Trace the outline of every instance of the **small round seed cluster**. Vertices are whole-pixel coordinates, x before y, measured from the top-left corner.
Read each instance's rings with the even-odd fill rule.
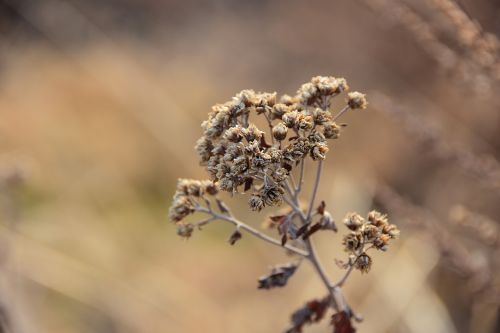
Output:
[[[249,202],[251,209],[259,211],[265,207],[279,205],[285,192],[283,186],[290,172],[299,162],[309,156],[314,160],[324,160],[328,151],[327,139],[337,139],[340,134],[340,127],[335,123],[329,109],[331,98],[349,89],[345,79],[339,78],[318,76],[300,87],[295,96],[282,95],[278,100],[276,93],[263,93],[250,90],[244,90],[237,94],[231,101],[213,106],[207,120],[202,123],[203,135],[197,142],[196,146],[201,162],[206,168],[212,181],[216,182],[220,189],[234,193],[242,191],[253,190]],[[348,95],[346,108],[366,108],[366,100],[363,94],[355,92]],[[258,128],[250,119],[254,115],[263,117],[270,127],[269,134]]]
[[[344,224],[352,231],[344,237],[343,242],[346,252],[350,253],[353,261],[354,267],[363,272],[368,272],[371,267],[372,261],[370,257],[365,252],[369,246],[383,251],[387,250],[388,245],[390,240],[398,237],[399,231],[397,226],[388,222],[387,216],[376,211],[370,211],[366,219],[356,213],[348,213],[344,220]]]
[[[215,196],[218,192],[218,186],[209,180],[205,180],[201,181],[189,179],[179,179],[177,185],[177,190],[174,194],[172,204],[169,210],[169,219],[177,224],[177,232],[181,237],[190,238],[194,228],[191,224],[178,223],[181,221],[187,216],[195,212],[195,204],[198,199],[203,199],[206,195],[211,196]]]

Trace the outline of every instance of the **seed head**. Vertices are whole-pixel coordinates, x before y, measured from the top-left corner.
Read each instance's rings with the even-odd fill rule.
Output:
[[[181,237],[187,239],[191,237],[194,230],[194,226],[192,224],[188,223],[189,224],[180,223],[178,224],[177,225],[177,234]]]
[[[255,194],[251,196],[248,203],[252,211],[261,211],[265,206],[264,201],[260,195],[257,195]]]
[[[282,122],[280,122],[275,126],[273,127],[272,132],[273,136],[276,140],[281,141],[285,139],[287,135],[288,129],[286,125]]]
[[[365,222],[363,217],[356,213],[348,213],[344,219],[344,223],[350,230],[357,231]]]
[[[348,104],[351,109],[366,109],[368,103],[367,102],[365,94],[355,91],[356,92],[352,92],[348,93]]]
[[[369,212],[367,218],[370,223],[378,227],[381,227],[388,224],[388,220],[386,215],[374,210]]]
[[[282,116],[283,123],[289,128],[294,128],[297,126],[299,119],[298,120],[299,115],[298,111],[294,110],[286,113]]]
[[[284,168],[281,167],[275,171],[273,175],[273,179],[278,183],[280,183],[284,181],[288,178],[288,171]]]
[[[323,132],[324,136],[328,139],[337,139],[340,135],[340,127],[334,122],[327,122],[324,126]]]
[[[281,119],[284,114],[289,111],[289,106],[283,103],[279,103],[274,105],[272,111],[271,110],[272,118],[273,119]]]
[[[321,108],[316,108],[313,112],[314,123],[317,125],[322,125],[328,122],[332,119],[332,116],[330,112],[325,110],[319,109]]]
[[[252,124],[250,124],[247,128],[243,128],[242,131],[243,136],[244,136],[247,141],[247,142],[251,142],[255,140],[260,141],[264,134],[264,132],[258,129],[256,125]]]
[[[352,232],[345,236],[344,235],[343,243],[346,252],[354,252],[359,250],[362,246],[362,242],[361,237],[359,233]]]
[[[326,154],[329,150],[328,146],[323,142],[318,142],[313,145],[311,150],[310,153],[312,159],[315,160],[323,160],[326,158]]]
[[[370,256],[365,253],[364,253],[358,257],[354,264],[356,269],[360,270],[363,273],[368,273],[371,268],[372,264],[372,260]]]
[[[281,204],[283,200],[284,190],[282,187],[278,186],[271,185],[269,186],[264,186],[261,191],[260,193],[264,201],[265,205],[270,206],[274,206],[279,205]]]
[[[243,138],[243,134],[242,127],[239,125],[237,125],[226,130],[226,131],[224,134],[224,138],[229,141],[232,142],[236,143],[241,141]]]
[[[280,99],[280,103],[284,104],[288,106],[289,106],[295,103],[294,98],[286,94],[283,94]]]
[[[369,224],[365,224],[361,227],[361,231],[364,238],[365,243],[368,242],[373,242],[380,234],[380,230],[376,226]]]
[[[169,210],[169,216],[170,220],[176,222],[180,221],[190,214],[194,212],[193,202],[187,196],[177,192],[174,197],[172,204]]]

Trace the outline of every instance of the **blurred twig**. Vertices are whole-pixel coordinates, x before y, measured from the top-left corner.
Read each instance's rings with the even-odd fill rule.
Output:
[[[427,119],[420,113],[417,115],[409,110],[402,109],[402,107],[395,103],[388,97],[380,93],[372,93],[371,97],[378,110],[387,114],[392,118],[400,122],[413,139],[436,158],[448,162],[452,165],[458,165],[468,175],[481,182],[484,186],[492,189],[500,194],[500,164],[492,154],[484,154],[480,155],[468,150],[464,146],[451,143],[446,139],[444,134],[434,121]]]
[[[480,260],[454,235],[446,228],[446,224],[441,223],[437,217],[431,212],[423,207],[418,206],[404,198],[393,189],[385,185],[381,185],[377,188],[376,195],[376,199],[382,203],[389,211],[422,230],[430,238],[448,264],[462,276],[466,280],[470,293],[484,301],[496,303],[500,302],[500,294],[494,281],[494,277],[496,273],[486,260]]]

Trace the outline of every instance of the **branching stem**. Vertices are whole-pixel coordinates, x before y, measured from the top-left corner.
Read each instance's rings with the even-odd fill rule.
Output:
[[[351,106],[347,105],[332,119],[332,121],[336,121],[339,118],[346,112],[351,108],[349,107]]]
[[[307,223],[310,223],[311,215],[314,208],[314,203],[319,186],[319,184],[321,177],[323,164],[323,160],[319,160],[318,163],[314,185],[309,205],[307,216]]]
[[[276,246],[282,247],[281,242],[265,234],[238,220],[232,216],[217,213],[210,209],[203,207],[200,206],[196,207],[196,211],[204,213],[209,214],[215,219],[223,220],[231,223],[241,230],[244,230],[249,233],[258,238]],[[288,250],[294,253],[304,257],[308,257],[309,253],[308,252],[290,245],[286,244],[284,247]]]

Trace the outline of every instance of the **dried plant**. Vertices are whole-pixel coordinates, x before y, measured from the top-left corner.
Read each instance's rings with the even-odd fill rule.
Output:
[[[493,153],[477,153],[468,148],[463,144],[452,142],[447,138],[442,127],[437,120],[422,114],[416,115],[407,108],[402,107],[396,103],[387,96],[378,92],[373,92],[371,95],[377,110],[379,110],[388,116],[393,120],[398,122],[401,126],[429,156],[441,161],[446,162],[451,166],[455,166],[462,170],[465,175],[472,177],[485,187],[497,193],[500,191],[500,164]]]
[[[462,206],[454,206],[450,211],[450,222],[469,230],[464,236],[452,231],[451,224],[441,220],[431,211],[410,201],[402,196],[391,187],[380,184],[377,189],[376,197],[391,213],[398,215],[410,225],[416,227],[424,233],[435,246],[447,266],[464,280],[464,290],[472,301],[490,304],[500,304],[500,292],[497,279],[499,267],[498,262],[497,223],[485,217],[472,212]],[[483,249],[474,244],[468,244],[475,238],[479,244],[488,246]]]
[[[385,23],[395,23],[406,29],[413,37],[417,41],[416,45],[420,46],[448,75],[457,78],[456,82],[466,83],[471,91],[481,95],[489,95],[496,91],[500,76],[500,63],[499,59],[500,45],[498,38],[493,34],[484,31],[477,21],[473,20],[467,13],[456,1],[448,0],[429,0],[421,2],[413,2],[382,0],[361,0],[365,5],[372,10],[385,18]],[[435,16],[437,13],[439,25],[424,16]],[[414,8],[418,3],[422,8],[420,13]],[[449,29],[442,29],[442,24],[447,24]]]
[[[390,240],[396,238],[399,232],[396,226],[389,223],[386,216],[373,210],[364,218],[356,213],[348,213],[343,223],[350,231],[343,239],[343,244],[348,256],[347,261],[336,261],[346,271],[336,283],[329,279],[318,259],[312,239],[313,234],[320,231],[337,231],[337,227],[323,201],[317,206],[316,196],[320,182],[323,164],[328,150],[328,140],[338,139],[343,126],[335,122],[348,110],[365,109],[367,105],[365,95],[359,92],[350,92],[345,79],[316,76],[309,82],[302,85],[295,96],[282,95],[278,100],[276,93],[257,93],[252,90],[243,90],[230,101],[213,107],[207,120],[202,123],[203,135],[195,145],[203,165],[210,176],[209,180],[199,180],[179,179],[168,217],[177,224],[177,232],[181,237],[189,238],[195,230],[216,220],[226,221],[234,225],[235,229],[228,241],[232,245],[242,238],[242,232],[246,232],[262,240],[285,249],[299,260],[293,263],[277,266],[267,275],[258,279],[258,288],[265,289],[285,286],[304,258],[311,263],[328,291],[327,297],[311,301],[292,315],[292,327],[286,332],[301,332],[303,325],[320,321],[331,306],[336,312],[332,319],[335,332],[355,332],[350,320],[356,317],[344,298],[341,288],[355,268],[365,274],[372,267],[372,259],[367,252],[372,249],[385,251]],[[220,191],[227,191],[233,195],[249,193],[248,205],[250,209],[258,212],[267,207],[287,205],[280,213],[269,217],[269,224],[280,235],[279,240],[257,230],[236,218],[227,205],[218,195]],[[305,164],[309,157],[316,165],[316,173],[311,194],[307,204],[302,206],[300,197],[305,177]],[[330,111],[331,99],[345,92],[347,93],[346,105],[334,116]],[[183,220],[193,213],[206,214],[207,218],[195,223],[188,223]],[[260,116],[270,126],[267,133],[256,126],[251,120]]]

